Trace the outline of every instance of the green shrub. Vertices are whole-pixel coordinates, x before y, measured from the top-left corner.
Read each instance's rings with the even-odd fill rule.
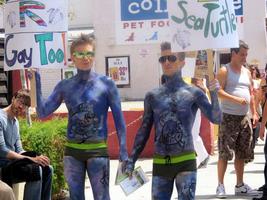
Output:
[[[25,119],[20,119],[20,131],[22,143],[25,150],[33,150],[38,152],[49,157],[52,165],[54,169],[53,182],[53,194],[56,194],[66,187],[63,170],[63,158],[65,137],[67,129],[67,118],[53,118],[52,120],[44,121],[33,121],[31,127],[29,127]]]

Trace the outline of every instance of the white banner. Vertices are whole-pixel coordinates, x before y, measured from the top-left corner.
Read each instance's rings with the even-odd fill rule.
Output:
[[[164,40],[169,34],[168,26],[169,28],[169,22],[167,8],[167,0],[116,0],[116,44],[139,44],[146,43],[144,44],[158,43]]]
[[[5,34],[21,33],[44,32],[51,32],[68,31],[68,5],[66,0],[37,0],[39,1],[31,0],[32,1],[24,0],[18,1],[12,1],[8,2],[5,6],[4,18],[5,28]]]
[[[7,70],[23,69],[32,67],[37,68],[57,68],[67,66],[67,59],[66,55],[67,41],[66,33],[55,33],[50,32],[46,33],[38,33],[16,34],[12,34],[6,35],[5,42],[5,61],[4,70],[9,71]]]
[[[170,22],[170,28],[172,47],[173,51],[188,51],[208,49],[212,49],[236,47],[238,46],[238,37],[236,19],[233,4],[233,0],[168,0],[168,7]]]
[[[5,34],[5,55],[4,70],[11,70],[28,68],[32,67],[37,68],[61,68],[67,65],[66,57],[68,22],[68,0],[58,0],[54,1],[50,0],[20,0],[18,1],[8,1],[5,6],[4,16]]]

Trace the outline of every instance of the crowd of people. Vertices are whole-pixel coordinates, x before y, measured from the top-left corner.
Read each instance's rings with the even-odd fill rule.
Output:
[[[204,88],[203,79],[192,79],[192,85],[186,83],[182,78],[181,69],[186,66],[184,52],[173,52],[169,42],[162,42],[161,47],[161,55],[159,59],[163,72],[162,83],[157,89],[147,92],[144,101],[144,109],[143,120],[135,138],[133,149],[128,157],[126,142],[126,127],[121,108],[120,97],[116,85],[109,77],[97,74],[92,70],[95,54],[95,42],[93,37],[82,35],[77,40],[73,41],[70,50],[72,60],[78,72],[74,77],[60,81],[55,87],[51,95],[46,100],[42,96],[40,75],[37,70],[33,72],[36,76],[37,113],[39,118],[43,118],[54,112],[64,101],[68,110],[68,123],[65,148],[63,161],[64,165],[64,174],[67,182],[71,200],[84,200],[85,176],[87,172],[92,188],[94,200],[109,200],[109,175],[110,171],[107,141],[107,115],[109,107],[113,115],[119,142],[119,159],[122,164],[122,171],[131,177],[136,163],[148,140],[153,125],[155,129],[152,181],[152,200],[167,200],[171,198],[174,182],[176,187],[179,200],[190,199],[195,199],[197,168],[207,164],[209,156],[199,136],[199,124],[200,112],[213,123],[219,124],[218,143],[218,183],[216,194],[218,198],[227,198],[224,183],[224,178],[228,161],[234,159],[236,176],[235,195],[257,195],[258,191],[252,189],[243,179],[245,162],[253,161],[254,148],[258,138],[264,138],[267,119],[266,92],[266,79],[261,77],[256,65],[245,66],[249,48],[246,43],[240,41],[239,47],[231,49],[231,59],[230,63],[221,67],[216,77],[209,77],[208,86]],[[30,105],[31,100],[28,90],[19,90],[13,97],[10,105],[0,111],[0,165],[2,174],[0,184],[0,199],[8,200],[15,199],[11,188],[14,183],[25,181],[24,200],[51,200],[51,191],[53,171],[49,158],[36,152],[24,152],[21,142],[17,117],[25,112]],[[263,197],[255,197],[254,200],[267,200],[267,183],[258,189],[263,191]],[[30,170],[23,171],[24,176],[17,176],[19,170],[25,170],[26,165]],[[267,164],[264,169],[265,181],[267,181]],[[266,158],[267,149],[266,144],[264,150]],[[208,91],[210,99],[206,97]]]

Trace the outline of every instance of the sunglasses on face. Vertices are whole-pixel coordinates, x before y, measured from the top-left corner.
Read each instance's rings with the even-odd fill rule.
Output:
[[[175,55],[170,55],[166,56],[162,56],[159,58],[159,62],[161,63],[165,63],[168,59],[169,62],[174,62],[178,59],[177,58]]]
[[[73,57],[74,56],[79,59],[85,58],[89,58],[94,57],[95,53],[96,52],[90,51],[86,51],[80,52],[76,51],[73,53]]]

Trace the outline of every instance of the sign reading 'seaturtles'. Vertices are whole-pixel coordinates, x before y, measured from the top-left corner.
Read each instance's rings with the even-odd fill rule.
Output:
[[[207,49],[227,48],[234,47],[238,47],[238,37],[236,20],[234,8],[233,4],[233,0],[168,0],[168,8],[170,23],[170,28],[172,47],[174,51],[187,51]]]
[[[54,1],[50,0],[19,0],[17,1],[8,1],[5,6],[4,18],[5,30],[5,55],[4,69],[7,70],[23,69],[32,67],[37,68],[61,68],[67,65],[66,53],[67,45],[67,40],[68,20],[67,11],[68,7],[67,0],[58,0]]]
[[[144,44],[159,43],[163,41],[168,41],[172,42],[172,47],[174,51],[190,51],[214,48],[223,48],[234,47],[238,45],[238,39],[236,19],[234,9],[233,0],[116,0],[116,40],[117,44]]]

